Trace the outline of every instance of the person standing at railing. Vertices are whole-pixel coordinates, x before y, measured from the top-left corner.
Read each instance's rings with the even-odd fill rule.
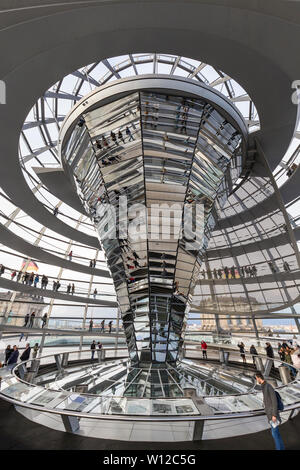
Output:
[[[41,287],[42,289],[46,289],[48,283],[48,279],[47,276],[43,275],[42,278],[41,283]]]
[[[11,280],[13,281],[16,275],[17,274],[15,270],[11,273]]]
[[[283,345],[279,342],[278,341],[277,351],[281,361],[284,361],[284,354],[282,346]]]
[[[285,350],[285,362],[287,363],[293,377],[294,380],[297,374],[297,370],[291,365],[293,364],[292,357],[291,357],[294,352],[294,350],[288,347],[286,347]]]
[[[38,343],[35,343],[35,346],[33,348],[32,358],[35,359],[37,356],[37,352],[38,354],[39,347]]]
[[[30,345],[31,344],[27,343],[23,352],[20,357],[20,361],[23,361],[21,362],[26,361],[30,358],[30,356],[31,350]],[[25,363],[25,368],[26,366],[26,362]]]
[[[252,355],[253,361],[254,366],[256,367],[255,360],[255,356],[258,356],[258,353],[254,345],[251,345],[250,350],[250,354]]]
[[[94,339],[93,341],[90,348],[91,350],[91,360],[95,359],[94,358],[94,356],[96,348],[96,343]]]
[[[29,285],[31,286],[33,284],[34,280],[34,274],[33,272],[29,275],[28,284]]]
[[[42,327],[43,329],[46,324],[47,322],[47,313],[45,313],[42,318]]]
[[[68,257],[69,257],[69,261],[72,261],[73,252],[71,251],[70,250]]]
[[[281,436],[279,430],[279,425],[281,424],[281,420],[279,411],[278,406],[278,399],[275,391],[272,386],[266,382],[263,375],[259,371],[255,375],[257,383],[262,386],[263,399],[265,411],[268,420],[271,427],[272,436],[275,442],[276,450],[285,450],[284,444]]]
[[[273,349],[271,345],[271,343],[267,342],[266,344],[266,348],[265,348],[267,356],[270,358],[273,358],[274,360],[274,353]]]
[[[104,332],[104,328],[105,320],[102,320],[100,326],[101,324],[101,327],[100,332]]]
[[[98,293],[96,287],[93,293],[93,298],[96,299],[97,293]]]
[[[291,357],[293,365],[298,372],[298,377],[300,374],[300,348],[297,344],[293,351],[291,355]]]
[[[108,324],[109,329],[109,333],[113,332],[112,331],[112,325],[113,321],[110,321]]]
[[[34,323],[35,316],[35,312],[32,312],[30,316],[30,319],[29,328],[32,328]]]
[[[71,289],[71,294],[73,295],[75,291],[75,286],[73,282]]]
[[[25,316],[25,319],[23,327],[26,327],[29,320],[29,313],[28,312]]]
[[[6,349],[5,350],[5,363],[7,366],[8,362],[8,361],[10,357],[13,352],[13,347],[12,349],[10,345],[7,345]]]
[[[40,275],[36,274],[34,280],[34,287],[37,287],[37,285],[39,282],[39,276]]]
[[[93,320],[91,319],[89,323],[89,331],[92,331],[93,329]]]
[[[13,347],[13,350],[7,362],[7,366],[9,370],[13,369],[13,368],[17,363],[17,362],[19,355],[18,347],[15,344]]]
[[[242,357],[243,363],[246,363],[245,350],[245,346],[243,342],[239,343],[237,344],[239,345],[237,345],[240,351],[240,356]]]
[[[1,277],[3,273],[4,275],[5,269],[5,268],[3,264],[1,264],[0,267],[0,275]]]
[[[203,339],[201,342],[201,347],[202,351],[203,359],[207,359],[207,344]]]

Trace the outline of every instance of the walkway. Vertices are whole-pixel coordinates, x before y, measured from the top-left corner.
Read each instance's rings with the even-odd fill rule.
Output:
[[[58,431],[53,430],[39,425],[28,420],[18,413],[10,403],[0,400],[0,432],[1,436],[0,445],[0,450],[74,450],[72,449],[82,450],[180,450],[274,450],[273,440],[269,431],[264,431],[254,434],[227,439],[214,440],[198,442],[166,443],[153,443],[127,442],[107,440],[102,440],[73,435]],[[281,433],[285,443],[287,450],[300,450],[300,414],[296,418],[281,426]]]

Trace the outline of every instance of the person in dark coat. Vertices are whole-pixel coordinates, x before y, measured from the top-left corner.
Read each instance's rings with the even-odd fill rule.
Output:
[[[8,362],[8,360],[13,351],[13,350],[10,345],[7,345],[6,349],[5,350],[5,364],[9,363]]]
[[[17,362],[19,355],[18,347],[15,344],[13,347],[13,350],[8,360],[7,365],[10,370],[17,364]]]
[[[246,363],[245,350],[245,346],[243,342],[239,343],[237,344],[239,345],[237,345],[240,351],[240,356],[242,357],[243,363]]]
[[[278,402],[276,394],[274,388],[270,384],[266,382],[263,375],[259,371],[255,375],[257,383],[261,386],[262,389],[264,406],[268,421],[271,427],[272,435],[275,442],[276,450],[285,450],[284,444],[279,431],[279,425],[281,424],[281,420],[278,408]]]
[[[25,348],[23,352],[20,357],[20,359],[22,362],[25,361],[27,361],[30,357],[31,350],[30,345],[31,344],[27,343]],[[25,368],[26,366],[26,362],[25,363]]]
[[[94,358],[95,351],[96,349],[96,344],[95,340],[94,340],[91,345],[90,347],[91,351],[91,360],[95,359]]]
[[[29,320],[29,313],[27,313],[25,317],[24,325],[22,326],[26,327]]]
[[[272,347],[270,343],[268,341],[266,344],[266,348],[265,348],[267,356],[271,358],[274,358],[274,352]]]
[[[255,356],[258,356],[258,353],[254,345],[251,345],[250,350],[250,354],[252,355],[254,367],[256,365],[255,362]]]
[[[30,316],[30,319],[29,328],[32,328],[34,324],[35,314],[35,312],[32,312]]]

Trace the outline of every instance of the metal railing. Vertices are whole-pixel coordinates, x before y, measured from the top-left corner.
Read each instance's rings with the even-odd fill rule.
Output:
[[[37,405],[28,401],[39,396],[51,392],[61,399],[59,404],[70,401],[72,403],[71,395],[75,396],[74,392],[46,389],[20,378],[15,375],[16,370],[21,371],[24,366],[24,361],[12,369],[12,374],[8,371],[1,370],[2,379],[1,381],[0,396],[14,405],[50,413],[72,416],[100,419],[136,421],[190,421],[238,418],[263,415],[262,396],[260,391],[235,395],[211,396],[204,397],[205,403],[216,411],[210,415],[190,414],[182,416],[175,415],[161,416],[153,416],[147,415],[139,416],[135,414],[115,413],[109,408],[99,413],[77,411],[42,405]],[[291,411],[300,408],[300,380],[297,379],[287,385],[279,387],[282,399],[285,404],[285,411]],[[127,357],[127,348],[108,348],[103,350],[106,358],[114,359]],[[97,406],[104,405],[113,397],[85,394],[81,393],[76,395],[84,400],[91,399],[96,400]],[[74,351],[69,354],[78,356],[76,360],[89,361],[90,350]],[[157,400],[161,404],[163,400],[167,403],[174,401],[180,405],[182,399],[187,400],[187,397],[167,398]],[[52,364],[57,366],[58,362],[53,363],[53,354],[39,358],[39,367],[45,364],[52,356]],[[156,398],[136,398],[137,404],[155,402]],[[20,396],[13,396],[18,388],[17,384],[21,385]],[[273,364],[287,365],[275,359]],[[224,345],[218,345],[215,350],[224,349]],[[253,407],[245,410],[247,401]],[[271,361],[269,358],[259,356],[261,360]],[[228,409],[230,404],[234,405],[235,411]],[[61,356],[63,368],[63,362],[66,357]],[[9,386],[13,387],[10,395]],[[129,400],[123,397],[118,400]],[[133,398],[129,398],[130,402],[133,403]],[[25,400],[27,392],[29,399]],[[69,355],[65,363],[68,364]],[[74,367],[74,363],[69,364]],[[104,360],[103,356],[100,361]]]

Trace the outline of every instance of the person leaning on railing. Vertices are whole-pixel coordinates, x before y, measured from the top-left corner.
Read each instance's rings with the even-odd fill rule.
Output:
[[[300,347],[297,345],[293,351],[291,355],[291,357],[294,368],[298,370],[298,375],[300,375]]]

